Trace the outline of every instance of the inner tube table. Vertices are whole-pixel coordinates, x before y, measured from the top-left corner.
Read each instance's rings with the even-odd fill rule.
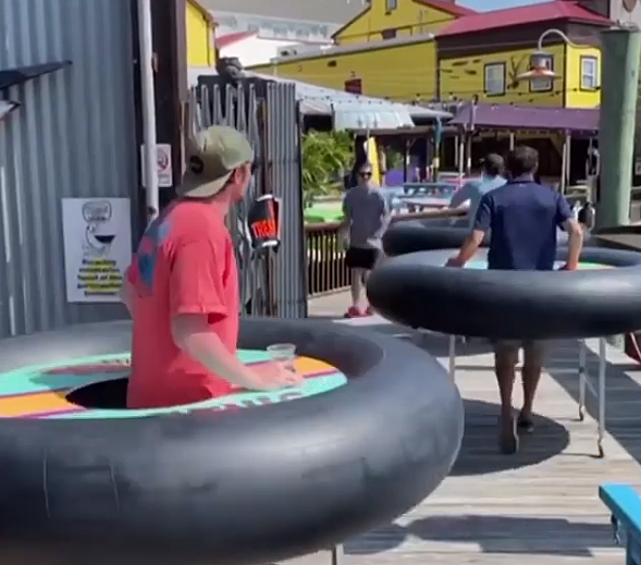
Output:
[[[373,271],[368,284],[368,296],[370,303],[381,315],[397,323],[414,328],[449,335],[449,376],[454,381],[456,368],[456,335],[521,341],[570,339],[578,340],[579,419],[584,420],[587,394],[594,395],[597,403],[597,446],[599,458],[604,456],[603,440],[605,431],[606,373],[606,337],[630,332],[641,327],[641,296],[638,291],[641,280],[641,253],[587,246],[581,254],[579,269],[573,272],[511,271],[487,271],[487,249],[480,249],[464,269],[445,267],[446,261],[459,250],[443,248],[398,255],[390,258]],[[587,338],[598,338],[598,370],[596,375],[589,375],[587,369]],[[557,252],[557,268],[565,264],[567,249],[559,248]]]

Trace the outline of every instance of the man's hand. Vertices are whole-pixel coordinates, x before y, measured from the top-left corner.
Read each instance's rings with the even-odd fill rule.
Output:
[[[295,370],[286,366],[284,363],[276,362],[272,362],[259,365],[252,369],[255,376],[252,388],[259,390],[278,390],[284,388],[297,386],[301,384],[303,379],[302,375]]]
[[[447,267],[464,267],[466,262],[466,261],[461,260],[460,256],[457,255],[448,259],[445,265]]]

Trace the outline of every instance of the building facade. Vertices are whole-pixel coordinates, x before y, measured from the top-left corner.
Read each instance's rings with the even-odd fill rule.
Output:
[[[211,13],[201,4],[195,0],[187,0],[185,16],[186,38],[187,62],[188,66],[193,67],[214,67],[216,63],[215,34],[216,25]]]
[[[477,13],[447,0],[411,0],[403,3],[392,0],[372,0],[371,4],[334,34],[335,47],[321,51],[278,57],[255,71],[396,100],[442,101],[465,100],[477,97],[482,101],[500,104],[539,105],[574,108],[598,107],[600,66],[599,32],[611,24],[605,8],[598,10],[594,7],[596,1],[579,3],[557,0],[534,5],[482,13]],[[549,68],[556,73],[557,79],[540,79],[529,82],[516,80],[517,76],[529,69],[530,55],[536,48],[540,35],[551,28],[558,29],[568,37],[570,44],[560,35],[550,34],[544,42]]]

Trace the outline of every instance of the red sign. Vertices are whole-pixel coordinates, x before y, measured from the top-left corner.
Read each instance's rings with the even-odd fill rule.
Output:
[[[277,246],[280,241],[280,202],[271,195],[266,195],[256,199],[248,211],[248,223],[253,244],[255,248],[262,248],[266,247]]]
[[[349,93],[356,94],[362,94],[362,80],[359,78],[355,78],[353,79],[349,79],[345,81],[345,91]]]

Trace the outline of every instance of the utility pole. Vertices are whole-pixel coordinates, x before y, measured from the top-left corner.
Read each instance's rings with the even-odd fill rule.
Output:
[[[636,117],[636,112],[641,54],[641,31],[636,27],[616,27],[601,32],[601,96],[599,138],[599,150],[601,158],[601,167],[597,195],[596,225],[597,229],[629,225]]]

